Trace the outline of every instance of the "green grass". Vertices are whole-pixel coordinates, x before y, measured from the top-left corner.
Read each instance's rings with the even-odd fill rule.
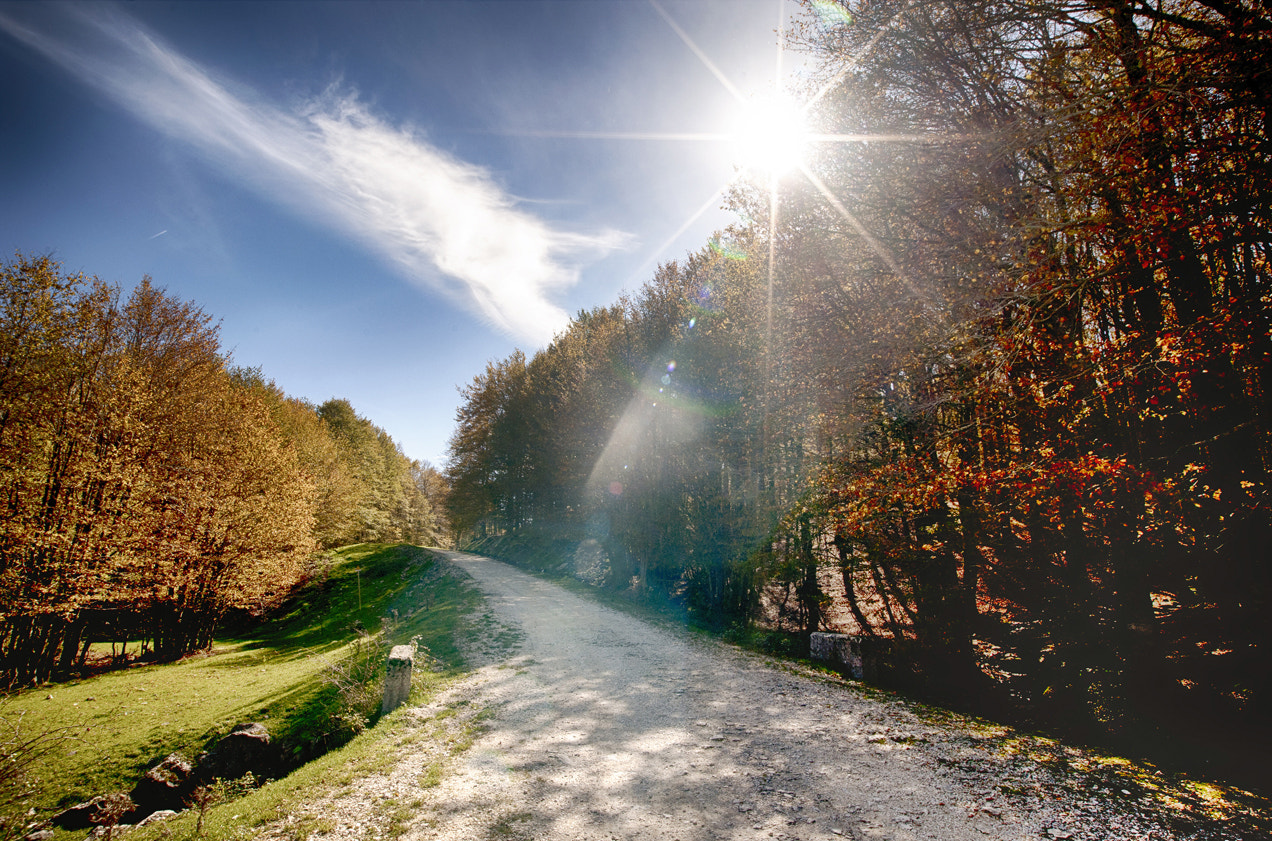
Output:
[[[218,640],[211,652],[170,664],[137,667],[72,682],[30,689],[6,699],[0,713],[13,720],[20,716],[25,733],[68,727],[77,736],[33,768],[30,777],[36,787],[29,804],[42,816],[105,792],[130,789],[150,764],[175,750],[192,758],[237,723],[260,721],[298,762],[348,740],[362,728],[334,720],[345,702],[332,681],[333,671],[360,651],[379,663],[384,646],[417,640],[436,661],[434,672],[417,670],[412,695],[426,698],[457,673],[463,662],[455,643],[456,631],[480,601],[474,587],[435,562],[430,552],[413,547],[362,544],[336,552],[326,573],[300,593],[283,615],[239,637]],[[290,791],[318,773],[306,767],[291,775]],[[352,756],[343,751],[323,759],[337,763]],[[251,796],[258,799],[276,783]],[[397,618],[384,620],[394,610]]]
[[[298,807],[318,796],[331,793],[351,785],[359,777],[384,770],[385,756],[418,738],[417,724],[399,713],[392,713],[377,725],[342,747],[308,763],[286,777],[269,783],[240,799],[215,806],[206,814],[202,841],[237,841],[255,836],[264,825],[272,823],[297,841],[335,829],[325,818],[304,814]],[[191,809],[176,817],[148,827],[132,830],[127,837],[132,841],[158,841],[171,838],[194,838],[197,816]],[[404,833],[420,802],[382,804],[381,814],[367,816],[382,824],[387,837],[399,837]],[[414,686],[413,693],[433,694],[456,676],[434,674],[425,687]],[[472,736],[466,728],[459,740],[446,746],[446,755],[453,756],[471,745]]]

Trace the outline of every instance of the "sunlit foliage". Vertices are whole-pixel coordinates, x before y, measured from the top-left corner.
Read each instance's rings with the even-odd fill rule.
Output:
[[[325,545],[332,546],[358,542],[406,542],[421,545],[436,545],[446,541],[446,527],[439,517],[441,498],[444,492],[440,474],[428,464],[409,459],[385,431],[357,414],[347,400],[332,398],[317,408],[315,413],[336,453],[334,474],[339,480],[326,485],[333,495],[323,537]],[[338,504],[334,497],[337,488],[341,496]]]
[[[275,605],[308,574],[318,545],[371,537],[433,541],[440,535],[423,486],[431,480],[427,468],[407,460],[383,432],[370,427],[376,473],[366,475],[358,452],[319,411],[287,398],[258,372],[230,368],[220,351],[216,326],[207,314],[144,281],[121,302],[119,290],[90,277],[65,275],[52,260],[19,258],[0,268],[0,681],[9,684],[42,681],[80,665],[94,639],[143,639],[153,656],[169,660],[209,645],[216,625],[228,610],[260,611]],[[367,506],[375,510],[380,531],[370,530],[360,517]]]
[[[928,677],[969,692],[992,673],[1033,704],[1080,710],[1105,728],[1132,728],[1136,710],[1218,706],[1252,715],[1269,700],[1267,641],[1254,631],[1272,596],[1261,554],[1269,539],[1267,376],[1270,354],[1268,84],[1253,65],[1268,56],[1270,18],[1237,4],[1021,3],[981,4],[852,3],[852,24],[805,29],[803,43],[818,57],[825,86],[819,116],[831,132],[923,136],[924,141],[856,143],[825,152],[819,181],[843,208],[829,210],[821,190],[790,197],[783,234],[799,244],[787,256],[801,282],[826,288],[827,315],[864,305],[852,299],[868,288],[872,325],[836,343],[851,366],[843,427],[861,429],[824,468],[813,497],[825,533],[832,534],[850,596],[876,605],[867,627],[915,643],[915,659]],[[809,253],[853,255],[831,283]]]

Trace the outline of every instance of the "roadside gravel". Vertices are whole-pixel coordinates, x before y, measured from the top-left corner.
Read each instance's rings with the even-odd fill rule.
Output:
[[[384,770],[309,808],[326,820],[320,838],[400,837],[414,841],[653,839],[696,841],[976,839],[1252,839],[1267,814],[1238,806],[1182,801],[1168,784],[1140,786],[1083,753],[1045,740],[1021,738],[1004,728],[931,711],[812,672],[806,673],[730,647],[664,629],[603,606],[493,560],[448,552],[450,562],[470,575],[486,595],[487,605],[468,642],[472,659],[483,665],[428,708],[409,711],[437,737],[424,749],[416,742],[385,758]],[[457,736],[481,725],[471,745]],[[444,742],[467,748],[448,759]]]

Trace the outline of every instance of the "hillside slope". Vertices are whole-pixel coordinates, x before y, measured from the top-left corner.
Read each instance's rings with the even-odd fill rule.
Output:
[[[429,668],[415,670],[414,698],[426,700],[459,672],[463,661],[456,643],[457,629],[480,599],[465,577],[437,560],[432,552],[412,546],[361,544],[334,552],[329,567],[291,602],[283,615],[234,637],[218,640],[211,651],[171,664],[135,666],[74,681],[27,690],[5,700],[0,715],[27,734],[61,730],[69,739],[31,767],[27,778],[33,789],[17,804],[26,824],[37,823],[59,810],[99,794],[130,789],[150,765],[174,751],[192,758],[239,722],[263,722],[282,751],[280,774],[349,742],[376,720],[384,655],[389,645],[418,640]],[[267,808],[260,820],[277,816]]]

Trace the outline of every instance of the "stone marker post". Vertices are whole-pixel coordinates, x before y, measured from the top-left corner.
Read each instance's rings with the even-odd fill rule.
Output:
[[[854,679],[860,680],[872,677],[866,673],[872,670],[864,655],[863,636],[834,633],[815,632],[810,635],[810,657],[814,659],[845,667]]]
[[[409,696],[415,647],[411,645],[397,645],[392,648],[388,657],[387,668],[381,714],[387,714],[405,702]]]

